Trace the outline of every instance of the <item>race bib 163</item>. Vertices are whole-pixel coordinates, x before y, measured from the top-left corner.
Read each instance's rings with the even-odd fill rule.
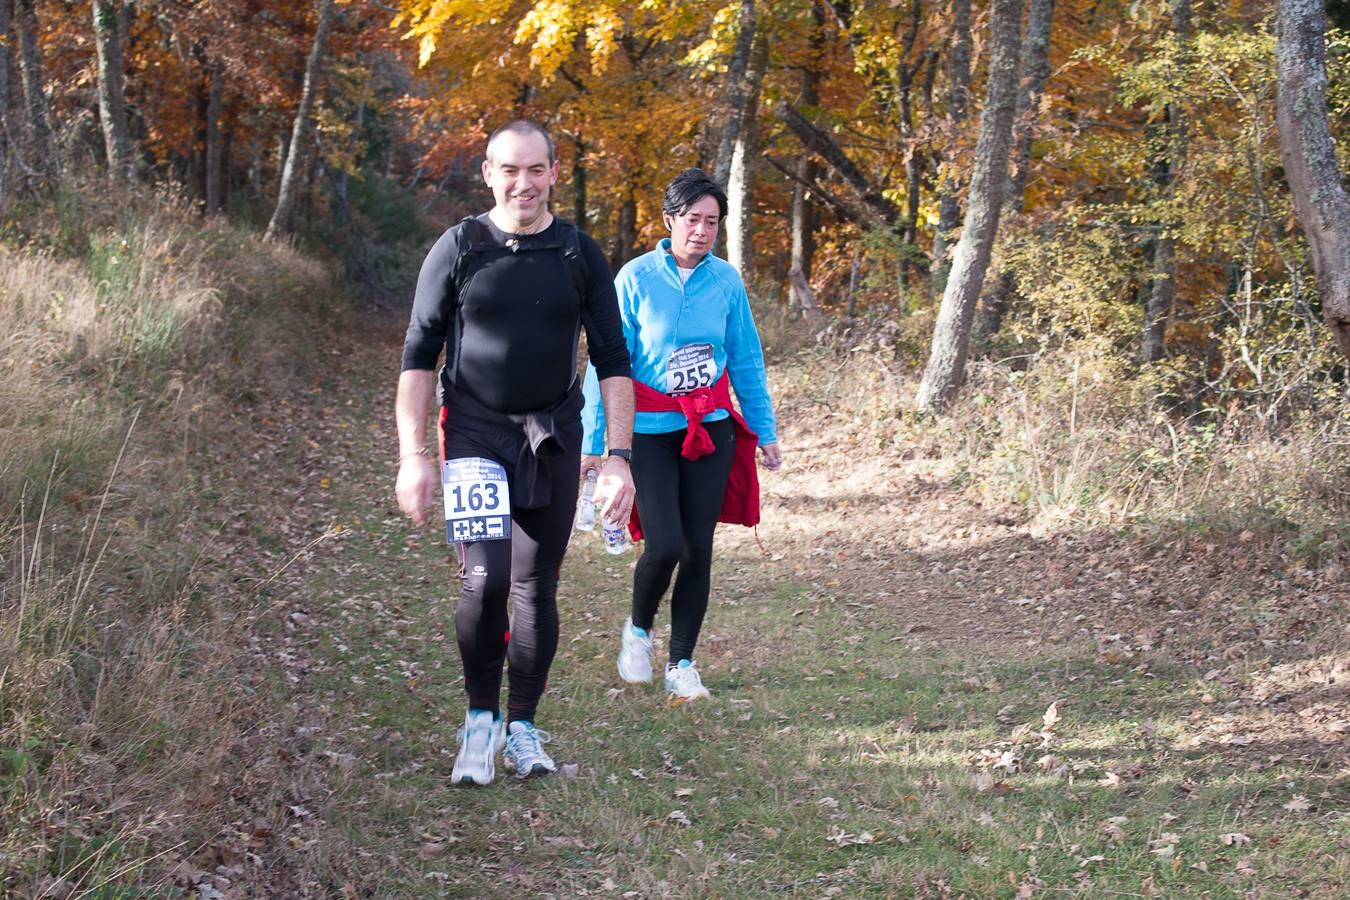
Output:
[[[462,543],[510,538],[510,506],[508,480],[504,468],[497,462],[481,458],[464,458],[444,461],[443,487],[447,537],[448,543]]]

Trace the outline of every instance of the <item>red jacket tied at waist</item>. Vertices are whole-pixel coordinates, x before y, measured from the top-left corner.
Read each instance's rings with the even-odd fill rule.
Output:
[[[736,439],[733,461],[718,522],[754,526],[760,521],[759,486],[755,455],[758,439],[732,404],[726,372],[711,388],[700,388],[688,394],[677,396],[664,394],[635,379],[634,386],[636,408],[637,412],[682,412],[688,421],[687,432],[682,448],[682,456],[693,461],[712,452],[715,446],[703,425],[703,417],[716,409],[727,409],[734,424]],[[630,515],[629,530],[635,540],[641,539],[642,533],[637,508],[635,504]]]

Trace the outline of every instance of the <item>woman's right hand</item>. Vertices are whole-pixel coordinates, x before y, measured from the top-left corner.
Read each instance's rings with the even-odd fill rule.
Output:
[[[581,456],[579,477],[584,480],[589,470],[594,470],[598,473],[602,466],[602,456],[597,454],[586,454]]]

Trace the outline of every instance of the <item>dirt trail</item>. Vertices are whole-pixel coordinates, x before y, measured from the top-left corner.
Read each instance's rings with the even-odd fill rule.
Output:
[[[1184,663],[1263,708],[1264,728],[1319,745],[1340,739],[1350,718],[1349,583],[1337,566],[1313,572],[1256,546],[1177,541],[1161,544],[1105,531],[1050,530],[1019,509],[989,508],[961,486],[933,450],[918,442],[879,452],[862,449],[846,415],[775,385],[786,466],[762,478],[763,521],[757,530],[724,527],[718,531],[720,569],[757,570],[762,580],[784,575],[854,598],[890,621],[897,641],[979,657],[1036,654],[1095,655],[1112,664],[1147,665],[1162,659]],[[259,478],[279,476],[267,458],[287,454],[300,465],[287,507],[293,514],[323,503],[326,479],[364,479],[387,516],[397,516],[391,494],[396,443],[391,414],[403,322],[394,314],[368,320],[350,345],[331,349],[332,365],[305,396],[283,399],[280,407],[254,409],[251,421],[264,447]],[[315,533],[311,527],[295,530],[287,546],[302,553],[294,578],[313,555],[294,543]],[[414,545],[433,533],[410,536]]]
[[[763,478],[763,523],[757,530],[721,528],[715,586],[720,579],[767,583],[790,578],[864,609],[869,627],[891,630],[897,648],[943,651],[977,672],[982,659],[1031,656],[1089,659],[1142,671],[1161,662],[1180,664],[1237,699],[1207,711],[1191,725],[1197,740],[1220,741],[1225,734],[1279,746],[1335,769],[1350,766],[1345,733],[1350,724],[1350,655],[1345,654],[1344,614],[1350,595],[1338,571],[1309,572],[1247,546],[1155,545],[1106,533],[1047,530],[1020,510],[986,508],[920,443],[879,452],[861,450],[844,417],[802,397],[779,394],[785,468]],[[237,412],[238,446],[258,448],[240,463],[247,472],[236,546],[230,553],[255,553],[259,540],[286,548],[265,588],[276,601],[260,615],[253,662],[259,672],[279,670],[295,692],[288,711],[267,725],[259,743],[290,749],[256,769],[256,781],[283,793],[272,800],[304,810],[353,764],[340,753],[318,761],[305,754],[313,735],[337,731],[332,719],[345,715],[338,695],[316,696],[307,686],[334,673],[327,644],[359,631],[403,642],[443,642],[452,660],[448,608],[436,622],[412,622],[397,605],[409,577],[407,554],[439,540],[434,527],[417,535],[400,530],[384,565],[349,569],[339,550],[354,529],[391,528],[398,515],[391,496],[397,444],[391,414],[403,323],[389,316],[366,322],[359,335],[331,349],[332,365],[298,395],[262,398]],[[304,885],[287,884],[306,843],[257,832],[244,820],[233,825],[242,847],[271,847],[270,889],[306,893]],[[325,569],[351,576],[351,597],[335,611],[305,595]],[[423,673],[414,668],[385,676],[416,696]],[[735,643],[737,636],[718,634],[714,623],[706,634],[710,649]],[[410,576],[430,594],[442,592],[430,575]],[[357,491],[344,509],[335,499],[340,485]]]

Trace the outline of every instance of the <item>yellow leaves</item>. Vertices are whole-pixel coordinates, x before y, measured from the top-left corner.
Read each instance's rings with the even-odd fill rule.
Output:
[[[545,82],[552,78],[559,67],[563,65],[573,50],[575,38],[580,33],[580,26],[574,17],[579,11],[575,4],[560,0],[546,0],[535,5],[518,24],[513,40],[520,45],[531,44],[530,58],[532,66],[539,71]]]
[[[389,24],[392,29],[409,26],[400,37],[418,40],[418,66],[425,67],[436,53],[438,37],[454,22],[460,25],[478,26],[494,24],[510,10],[512,0],[401,0],[399,10]]]

